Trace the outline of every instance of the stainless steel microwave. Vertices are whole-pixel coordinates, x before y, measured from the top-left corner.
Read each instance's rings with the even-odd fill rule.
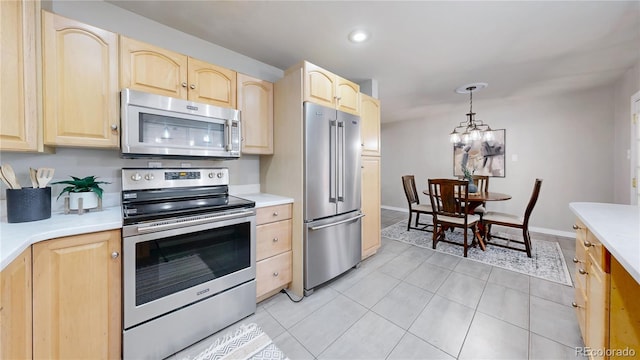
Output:
[[[232,159],[240,157],[240,144],[241,130],[240,111],[221,107],[127,89],[123,89],[121,93],[121,148],[122,156],[126,158],[145,157],[156,157],[215,158]]]

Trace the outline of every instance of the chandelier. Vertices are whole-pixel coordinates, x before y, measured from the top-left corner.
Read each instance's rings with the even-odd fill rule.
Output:
[[[458,93],[469,93],[470,97],[470,108],[469,113],[466,114],[467,120],[459,123],[450,134],[450,143],[463,143],[468,144],[469,142],[478,140],[489,141],[493,140],[494,134],[489,125],[480,120],[475,119],[476,113],[473,112],[472,103],[473,101],[472,96],[474,90],[479,90],[488,86],[486,83],[476,83],[463,86],[455,90]]]

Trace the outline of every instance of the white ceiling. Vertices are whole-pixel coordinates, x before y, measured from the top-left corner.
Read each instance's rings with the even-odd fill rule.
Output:
[[[553,94],[610,84],[640,61],[640,1],[425,1],[147,1],[107,1],[143,16],[284,70],[302,60],[308,60],[346,78],[358,82],[370,79],[377,79],[383,112],[383,122],[417,118],[424,107],[436,104],[468,102],[468,96],[454,93],[455,87],[472,82],[487,82],[490,86],[473,97],[480,99]],[[371,32],[371,40],[362,44],[350,44],[346,36],[357,27]]]

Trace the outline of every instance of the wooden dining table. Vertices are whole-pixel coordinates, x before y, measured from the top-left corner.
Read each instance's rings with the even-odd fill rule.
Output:
[[[508,200],[512,198],[512,196],[508,194],[496,192],[489,192],[479,191],[475,193],[468,193],[468,200],[469,204],[468,209],[468,213],[473,215],[475,208],[487,201],[501,201]],[[424,189],[423,194],[429,196],[429,191]]]
[[[475,214],[475,209],[479,206],[488,201],[503,201],[508,200],[512,198],[512,196],[508,194],[496,192],[489,192],[479,191],[475,193],[469,193],[467,199],[469,203],[467,207],[467,214]],[[482,223],[479,223],[478,226],[481,233],[485,232],[484,231],[484,227]],[[429,191],[424,189],[423,194],[429,196]]]

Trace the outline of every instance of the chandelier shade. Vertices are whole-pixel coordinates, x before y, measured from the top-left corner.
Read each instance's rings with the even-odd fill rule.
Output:
[[[489,141],[493,140],[494,136],[493,131],[488,124],[486,124],[481,120],[474,119],[476,114],[473,111],[473,91],[487,86],[486,82],[485,83],[471,84],[462,88],[458,88],[455,92],[462,93],[469,93],[470,97],[470,108],[469,113],[466,114],[467,118],[466,121],[460,122],[453,130],[450,134],[450,143],[467,143],[478,140]]]

